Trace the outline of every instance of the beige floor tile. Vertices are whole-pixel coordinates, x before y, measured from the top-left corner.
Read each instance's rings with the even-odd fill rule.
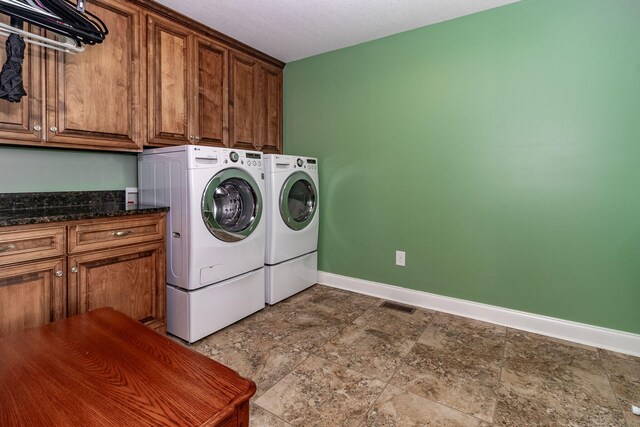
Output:
[[[627,420],[627,427],[640,427],[640,416],[632,415],[631,408],[632,404],[640,407],[640,358],[628,355],[624,355],[604,350],[598,350],[602,359],[612,385],[614,392],[619,400],[621,408]]]
[[[385,387],[383,382],[317,357],[312,356],[254,402],[256,404],[295,426],[357,426],[364,418],[368,410]]]
[[[274,308],[280,305],[282,310],[312,310],[316,312],[323,313],[337,321],[345,323],[350,323],[379,301],[377,298],[320,285],[316,285],[294,296],[275,305]]]
[[[321,313],[309,311],[307,312],[298,312],[283,320],[273,321],[268,325],[271,329],[267,331],[267,335],[275,342],[281,345],[299,349],[301,351],[313,352],[319,349],[325,344],[342,329],[346,326],[346,324],[332,319]]]
[[[278,304],[271,306],[192,345],[180,342],[227,365],[255,381],[258,389],[251,406],[251,427],[324,426],[352,427],[453,425],[504,426],[593,426],[640,427],[640,417],[631,414],[631,404],[640,404],[640,359],[451,315],[419,309],[412,315],[379,307],[383,300],[317,285]],[[386,379],[396,369],[388,384],[379,378]]]
[[[624,419],[605,370],[597,352],[592,348],[584,346],[577,346],[537,335],[519,331],[509,330],[501,379],[502,384],[494,422],[498,425],[533,425],[620,426],[624,426]]]
[[[372,427],[412,427],[416,426],[451,427],[488,427],[489,424],[471,416],[393,386],[388,385],[375,403],[372,409],[368,414],[363,426]]]
[[[492,420],[497,397],[497,392],[506,328],[488,323],[437,312],[418,341],[390,382],[394,385],[479,418],[488,422]]]
[[[354,324],[374,329],[391,334],[404,337],[413,340],[417,340],[436,312],[418,308],[412,313],[407,313],[397,310],[386,308],[380,306],[385,300],[381,300],[362,314],[361,316],[354,320]]]
[[[453,354],[461,354],[464,358],[471,350],[475,356],[486,362],[499,361],[503,356],[506,331],[505,327],[489,323],[443,313],[437,313],[418,340],[420,344],[426,345],[436,350],[444,351]]]
[[[598,397],[592,400],[592,396],[585,395],[585,389],[573,390],[563,385],[550,384],[546,381],[535,377],[529,377],[525,380],[521,379],[514,381],[510,374],[504,375],[505,379],[502,383],[499,392],[499,397],[494,418],[494,426],[559,426],[620,427],[625,426],[623,415],[615,403],[604,404],[598,403]]]
[[[449,353],[442,350],[418,343],[412,349],[389,383],[403,389],[435,401],[491,423],[497,399],[497,392],[500,370],[500,359],[488,360],[476,359],[475,350],[486,353],[480,349],[470,348],[466,353],[458,350],[456,354]]]
[[[604,367],[600,361],[597,351],[594,347],[589,347],[547,337],[540,335],[517,330],[509,329],[507,333],[507,338],[505,348],[505,367],[523,372],[529,372],[552,377],[557,369],[563,369],[571,364],[584,363],[589,364],[589,368],[604,373]]]
[[[195,350],[237,371],[241,375],[251,379],[257,384],[256,397],[259,396],[285,376],[293,369],[307,358],[310,354],[294,346],[284,346],[267,337],[262,337],[252,328],[245,325],[235,325],[210,336],[193,345]]]
[[[287,423],[274,415],[265,410],[259,406],[251,402],[250,409],[250,427],[291,427],[291,424]]]
[[[354,325],[350,325],[337,334],[315,354],[338,364],[384,381],[388,381],[402,362],[402,358],[407,355],[416,342],[411,340],[374,329]]]

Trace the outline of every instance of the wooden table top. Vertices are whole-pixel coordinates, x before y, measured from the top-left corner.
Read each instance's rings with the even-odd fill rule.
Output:
[[[26,425],[31,426],[148,426],[171,425],[190,426],[215,425],[231,415],[255,393],[255,383],[239,376],[236,372],[149,329],[121,313],[109,308],[102,308],[44,326],[0,338],[0,426]]]

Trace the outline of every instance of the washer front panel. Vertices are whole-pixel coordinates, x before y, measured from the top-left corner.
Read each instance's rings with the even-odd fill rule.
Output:
[[[214,176],[206,186],[202,198],[202,215],[205,225],[211,234],[220,240],[227,242],[234,242],[242,240],[251,235],[259,223],[262,213],[262,199],[258,184],[247,172],[236,168],[229,168],[223,170]]]

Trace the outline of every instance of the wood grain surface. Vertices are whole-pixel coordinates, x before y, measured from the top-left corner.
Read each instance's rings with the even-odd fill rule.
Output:
[[[0,338],[0,425],[5,426],[191,426],[248,425],[248,401],[255,392],[255,384],[225,366],[180,345],[110,308],[102,308],[87,313],[16,334]]]

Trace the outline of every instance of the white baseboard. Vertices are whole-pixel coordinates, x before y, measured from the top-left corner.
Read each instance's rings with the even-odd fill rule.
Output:
[[[635,356],[640,356],[640,335],[524,312],[499,307],[455,298],[447,297],[425,292],[319,271],[318,276],[318,282],[325,285],[419,307],[448,313],[484,321],[526,331]]]

